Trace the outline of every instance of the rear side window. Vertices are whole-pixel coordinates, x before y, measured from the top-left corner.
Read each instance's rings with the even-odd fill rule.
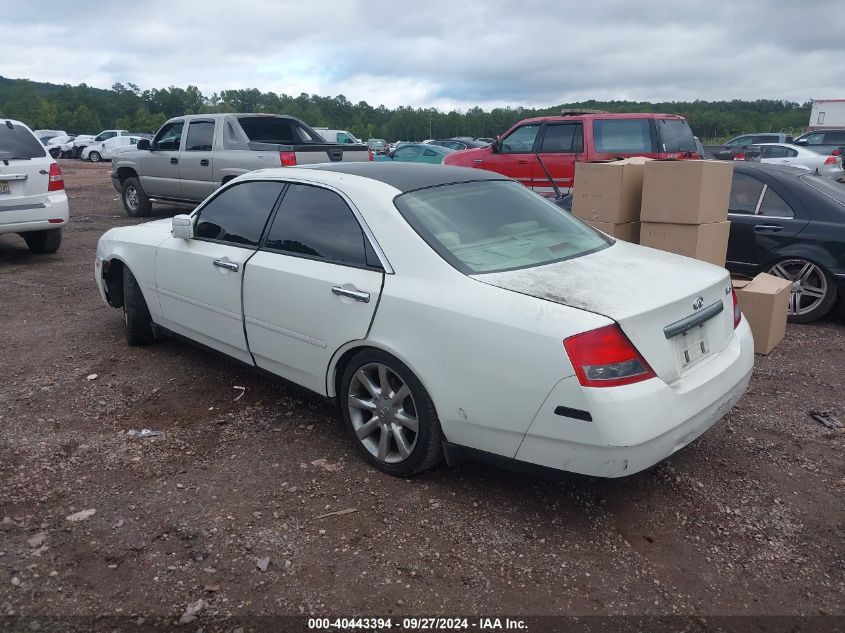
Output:
[[[29,159],[46,156],[46,150],[39,140],[23,126],[14,124],[10,127],[5,121],[0,123],[0,160]]]
[[[226,242],[237,246],[257,247],[260,238],[268,218],[283,188],[283,184],[276,182],[244,182],[225,189],[210,201],[201,209],[196,223],[195,236],[199,239]]]
[[[292,119],[269,117],[240,117],[238,120],[244,132],[251,142],[283,144],[308,143],[326,143],[325,139],[309,131]]]
[[[596,151],[604,153],[653,153],[649,119],[610,119],[608,120],[595,120],[593,124],[594,140]]]
[[[658,138],[662,152],[692,152],[697,151],[694,135],[686,121],[682,119],[657,119]]]
[[[308,185],[290,184],[279,207],[264,243],[264,248],[288,254],[323,260],[334,263],[362,267],[367,266],[364,234],[352,211],[338,194],[328,190]]]
[[[731,192],[729,200],[729,212],[733,213],[748,214],[755,214],[760,197],[763,190],[764,184],[756,178],[740,173],[734,173],[733,176]]]
[[[541,149],[541,153],[570,153],[582,151],[583,139],[582,126],[579,124],[548,124],[545,129]]]
[[[782,197],[768,186],[764,195],[760,206],[759,215],[770,217],[790,218],[794,218],[794,213],[791,207],[784,201]]]
[[[825,134],[825,144],[841,144],[845,145],[845,133],[841,132],[829,132]]]
[[[194,121],[189,124],[185,150],[188,151],[211,151],[214,131],[214,121]]]

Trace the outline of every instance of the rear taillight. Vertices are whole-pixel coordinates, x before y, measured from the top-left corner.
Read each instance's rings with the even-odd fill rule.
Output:
[[[745,160],[746,157],[744,153],[738,153],[734,155],[733,160]]]
[[[56,163],[51,163],[49,171],[48,192],[53,191],[59,191],[64,189],[63,177],[59,165]]]
[[[732,286],[731,290],[733,309],[733,320],[734,330],[738,327],[742,317],[737,295],[735,290]]]
[[[832,151],[832,155],[834,156],[838,156],[842,153],[840,149],[838,148],[837,148]]]
[[[279,152],[281,164],[283,167],[296,166],[296,156],[295,152],[283,151]]]
[[[826,158],[824,162],[825,165],[832,165],[837,164],[838,160],[836,155],[831,155]]]
[[[588,387],[607,387],[631,384],[656,377],[655,373],[618,326],[614,324],[567,338],[563,343],[581,385]]]
[[[373,149],[368,149],[368,159],[369,161],[373,161],[374,159],[374,154],[372,150]]]

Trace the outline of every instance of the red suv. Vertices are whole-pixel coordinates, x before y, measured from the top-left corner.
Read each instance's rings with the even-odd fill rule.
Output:
[[[574,167],[576,162],[608,161],[633,156],[644,156],[654,158],[700,158],[692,131],[684,118],[676,115],[645,113],[620,114],[572,112],[557,116],[532,118],[520,121],[488,147],[456,152],[445,157],[444,164],[480,168],[497,172],[512,178],[542,194],[550,195],[554,191],[543,167],[548,171],[562,193],[571,190],[574,180]]]

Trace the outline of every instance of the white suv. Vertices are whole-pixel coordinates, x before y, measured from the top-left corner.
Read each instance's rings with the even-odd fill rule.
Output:
[[[62,175],[58,164],[48,153],[45,147],[25,124],[15,120],[0,118],[0,234],[17,233],[23,237],[31,251],[35,253],[51,253],[58,250],[62,239],[62,228],[69,220],[69,206]]]

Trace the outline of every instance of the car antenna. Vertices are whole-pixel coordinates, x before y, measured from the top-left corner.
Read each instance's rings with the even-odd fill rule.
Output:
[[[555,193],[555,199],[558,200],[562,198],[562,195],[559,188],[550,174],[542,160],[538,150],[535,155],[539,163],[551,185]]]

